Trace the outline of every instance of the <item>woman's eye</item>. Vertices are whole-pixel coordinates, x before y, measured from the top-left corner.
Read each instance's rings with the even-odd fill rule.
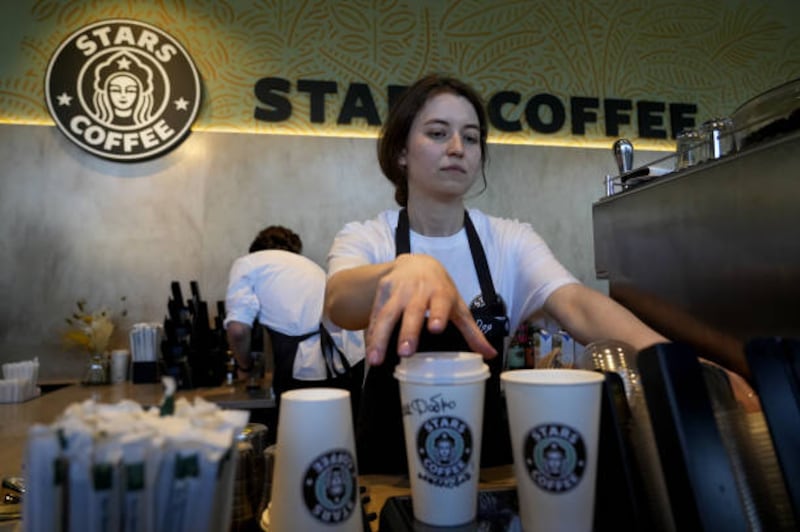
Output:
[[[472,144],[478,144],[480,139],[477,135],[465,135],[464,137],[466,142]]]
[[[431,130],[428,132],[428,136],[432,138],[437,139],[443,138],[446,136],[446,132],[442,130]]]

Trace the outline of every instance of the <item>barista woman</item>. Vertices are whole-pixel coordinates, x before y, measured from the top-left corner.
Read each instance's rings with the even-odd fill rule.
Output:
[[[666,340],[608,297],[579,283],[554,257],[546,244],[528,224],[490,216],[474,208],[465,209],[465,196],[479,178],[485,183],[487,121],[482,100],[471,87],[454,78],[430,75],[411,85],[392,107],[377,144],[381,170],[395,186],[395,200],[402,209],[385,211],[367,222],[347,224],[336,236],[329,255],[325,310],[332,321],[345,329],[366,329],[368,371],[356,431],[359,470],[363,473],[398,473],[406,468],[398,387],[392,375],[399,356],[408,356],[418,351],[468,350],[484,354],[492,374],[487,383],[481,465],[486,466],[512,462],[499,381],[504,337],[535,312],[542,309],[582,344],[601,339],[617,339],[640,349]]]

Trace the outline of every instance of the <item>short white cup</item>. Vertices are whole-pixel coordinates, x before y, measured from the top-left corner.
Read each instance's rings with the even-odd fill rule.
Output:
[[[320,530],[340,532],[363,532],[363,528],[349,391],[330,388],[308,388],[288,391],[282,394],[276,446],[271,501],[269,509],[269,532],[287,532],[301,530]]]
[[[489,375],[489,369],[479,354],[460,352],[428,352],[402,358],[393,375],[399,382],[414,518],[423,523],[436,526],[457,526],[470,522],[476,518],[485,382]]]
[[[124,382],[128,380],[129,368],[130,367],[131,355],[130,351],[126,349],[119,349],[111,351],[111,382],[114,383]]]
[[[591,531],[593,524],[600,413],[601,389],[604,377],[600,372],[564,369],[509,370],[501,374],[508,408],[514,467],[522,526],[526,532]]]

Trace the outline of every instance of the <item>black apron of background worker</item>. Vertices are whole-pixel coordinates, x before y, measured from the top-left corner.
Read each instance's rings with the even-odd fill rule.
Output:
[[[359,408],[356,432],[356,440],[359,474],[407,474],[406,453],[398,382],[392,375],[399,360],[397,345],[400,325],[399,321],[389,341],[384,362],[378,366],[371,366],[368,371]],[[486,362],[490,369],[490,377],[486,382],[483,423],[481,462],[482,467],[512,463],[510,440],[506,409],[500,390],[500,373],[503,368],[503,355],[504,339],[508,333],[508,320],[504,303],[496,295],[483,248],[467,212],[465,210],[465,228],[473,260],[480,283],[484,307],[472,310],[473,317],[486,328],[491,324],[491,329],[484,333],[499,355]],[[471,351],[460,331],[449,321],[446,328],[440,335],[427,332],[427,325],[423,324],[417,352],[446,351]],[[399,214],[398,224],[395,235],[397,255],[410,252],[410,233],[407,210],[403,209]]]
[[[293,336],[280,333],[268,327],[264,326],[270,338],[274,363],[272,385],[278,410],[280,403],[280,395],[286,391],[303,388],[328,387],[345,389],[351,393],[351,408],[354,420],[359,403],[365,363],[363,360],[351,366],[346,357],[337,347],[326,328],[321,323],[318,330],[303,335]],[[325,360],[327,377],[325,380],[298,380],[293,377],[293,368],[299,344],[305,340],[319,334],[322,354]],[[338,359],[339,365],[335,364],[334,359]]]

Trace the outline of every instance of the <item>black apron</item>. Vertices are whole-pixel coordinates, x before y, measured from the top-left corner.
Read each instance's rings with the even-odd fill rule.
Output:
[[[399,362],[397,347],[400,324],[399,320],[387,345],[387,352],[383,364],[369,368],[362,393],[356,428],[356,441],[359,472],[363,474],[407,474],[407,465],[399,389],[399,384],[393,376],[395,367]],[[509,326],[505,306],[496,294],[482,245],[467,212],[465,210],[465,229],[481,289],[484,306],[471,311],[473,316],[499,355],[486,362],[490,370],[485,389],[481,460],[482,467],[513,463],[505,403],[501,394],[499,377],[503,367],[503,349]],[[417,351],[471,351],[458,328],[449,321],[446,329],[440,334],[431,334],[424,323],[421,331]],[[410,233],[407,210],[401,209],[395,236],[397,255],[410,252]]]
[[[319,330],[302,335],[293,336],[280,333],[268,327],[264,326],[270,337],[274,361],[272,384],[277,407],[280,407],[280,395],[285,391],[302,388],[323,387],[331,387],[345,389],[351,393],[351,407],[354,418],[360,401],[360,395],[363,379],[365,362],[361,361],[354,365],[350,365],[344,354],[338,349],[326,328],[320,323]],[[305,340],[317,334],[320,335],[322,354],[326,363],[327,379],[312,381],[294,379],[293,374],[293,368],[299,344]],[[341,368],[335,364],[334,359],[339,360]]]

